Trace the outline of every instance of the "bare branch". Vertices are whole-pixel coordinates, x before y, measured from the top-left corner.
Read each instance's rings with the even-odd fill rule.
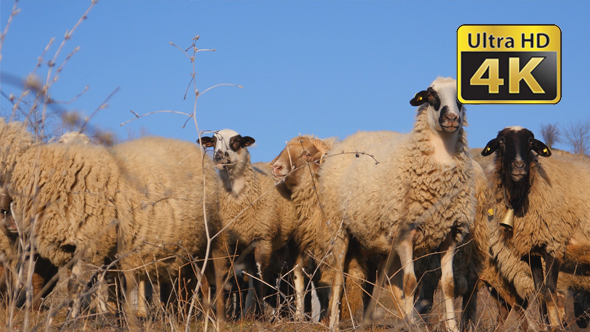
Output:
[[[563,133],[565,138],[565,142],[569,144],[572,148],[573,154],[586,155],[590,155],[590,119],[587,120],[582,122],[578,121],[573,121],[563,127]]]
[[[558,143],[561,142],[561,133],[557,125],[558,124],[542,124],[541,127],[541,134],[546,145],[550,148],[552,148],[554,143]]]

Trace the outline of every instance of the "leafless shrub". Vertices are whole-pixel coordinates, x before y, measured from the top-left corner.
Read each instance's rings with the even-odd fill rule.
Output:
[[[550,148],[552,148],[554,143],[558,143],[561,142],[561,133],[557,125],[555,124],[545,124],[541,125],[541,134],[546,145]]]
[[[574,154],[585,155],[590,155],[590,119],[584,121],[573,121],[565,125],[562,130],[566,143],[570,145]]]

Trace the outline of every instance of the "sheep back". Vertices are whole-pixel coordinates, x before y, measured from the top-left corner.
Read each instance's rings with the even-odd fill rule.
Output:
[[[26,126],[21,122],[12,122],[6,123],[4,118],[0,118],[0,185],[4,185],[10,177],[11,172],[17,160],[24,152],[28,148],[35,142],[34,136],[26,130]]]
[[[60,266],[72,259],[74,254],[81,251],[86,260],[101,265],[105,258],[113,255],[116,245],[116,227],[112,222],[117,218],[113,203],[115,196],[118,192],[119,171],[109,152],[102,146],[67,145],[54,143],[45,145],[35,145],[28,149],[18,161],[13,172],[10,190],[19,226],[26,231],[34,220],[35,244],[40,255],[48,259],[55,265]]]
[[[120,169],[122,178],[120,190],[117,196],[117,211],[120,221],[119,253],[123,268],[132,268],[155,262],[145,267],[149,271],[159,270],[161,277],[167,278],[170,274],[175,275],[180,267],[192,258],[204,259],[207,240],[204,220],[206,211],[210,237],[220,230],[217,195],[218,183],[211,159],[203,153],[199,146],[189,142],[157,137],[145,137],[114,146],[110,150]],[[206,185],[203,182],[203,173]]]
[[[344,212],[343,219],[347,227],[356,239],[364,246],[385,255],[390,248],[391,239],[403,223],[411,224],[429,208],[445,195],[460,187],[459,193],[452,200],[450,206],[437,210],[431,218],[432,222],[424,222],[419,228],[414,241],[416,254],[429,252],[438,247],[453,226],[458,243],[469,230],[469,224],[474,217],[475,207],[473,172],[464,130],[460,129],[457,154],[454,158],[455,165],[451,167],[437,163],[434,158],[434,148],[429,142],[426,107],[419,109],[414,129],[411,133],[398,136],[392,139],[381,139],[382,133],[360,132],[334,145],[332,153],[343,151],[360,151],[373,156],[379,163],[375,165],[375,160],[366,156],[357,157],[354,153],[328,158],[322,168],[320,175],[322,179],[322,193],[327,206],[339,206],[339,210]]]

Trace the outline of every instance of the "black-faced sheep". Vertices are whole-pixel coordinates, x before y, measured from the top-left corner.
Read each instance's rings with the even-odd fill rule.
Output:
[[[454,289],[452,258],[457,245],[469,231],[469,225],[475,216],[475,205],[473,171],[464,129],[465,112],[463,107],[457,100],[455,79],[437,78],[428,89],[417,93],[410,103],[419,107],[413,131],[388,142],[379,141],[376,134],[366,133],[356,134],[334,145],[331,151],[361,151],[373,156],[379,163],[369,158],[356,158],[355,154],[346,154],[340,157],[327,158],[320,172],[320,191],[329,221],[338,225],[342,224],[368,253],[385,257],[391,252],[400,258],[382,259],[378,285],[386,272],[389,276],[403,267],[403,280],[398,272],[394,277],[394,291],[404,296],[403,313],[412,320],[414,292],[417,283],[414,271],[414,258],[437,250],[441,252],[442,286],[445,302],[447,328],[457,330],[453,301]],[[337,234],[334,251],[340,270],[347,244],[344,236]],[[333,291],[335,300],[339,298],[342,282],[337,274]],[[373,321],[374,299],[364,315],[368,323]],[[336,321],[335,306],[332,302],[331,327]],[[388,270],[386,262],[393,262],[393,268]],[[420,217],[424,219],[416,228],[415,223]],[[379,292],[379,286],[374,289]]]
[[[564,266],[584,267],[588,260],[586,254],[576,249],[586,247],[590,240],[590,228],[588,222],[590,215],[590,202],[584,193],[590,185],[590,165],[586,162],[571,158],[555,158],[539,160],[537,156],[548,157],[552,154],[545,144],[535,139],[533,133],[521,127],[507,127],[498,133],[497,137],[491,140],[482,151],[482,155],[487,156],[495,152],[495,165],[491,178],[493,193],[494,212],[511,230],[505,231],[501,239],[501,244],[509,248],[517,256],[529,261],[536,291],[540,291],[540,299],[546,303],[549,320],[552,327],[559,327],[563,318],[559,309],[561,305],[558,300],[557,285],[559,270]],[[499,270],[510,269],[503,262],[499,261]],[[542,258],[544,259],[546,275],[543,273]]]
[[[215,133],[212,137],[202,137],[199,143],[204,147],[214,147],[214,153],[213,160],[218,171],[222,184],[219,194],[219,209],[222,223],[226,233],[226,240],[231,249],[237,245],[237,252],[242,253],[249,245],[254,247],[254,258],[259,271],[248,271],[262,279],[273,253],[286,245],[289,241],[297,224],[293,204],[276,189],[274,182],[267,169],[258,169],[251,164],[250,155],[247,148],[254,143],[254,139],[248,136],[242,136],[233,130],[225,129]],[[255,312],[259,315],[263,309],[263,283],[255,279],[255,289],[257,298]]]
[[[199,147],[188,142],[152,137],[146,137],[108,149],[99,145],[65,144],[57,143],[33,146],[18,160],[14,170],[10,192],[18,225],[33,238],[39,254],[60,267],[75,258],[78,262],[74,265],[73,274],[87,270],[82,265],[101,266],[117,259],[126,276],[128,294],[134,289],[136,276],[145,281],[156,276],[165,281],[176,277],[182,268],[191,269],[195,259],[205,259],[207,239],[204,220],[206,212],[210,235],[216,234],[220,227],[218,213],[216,176],[209,157],[201,158],[202,152]],[[218,318],[223,319],[223,309],[222,301],[218,301]],[[138,310],[142,310],[140,295]],[[212,247],[213,257],[216,248]]]

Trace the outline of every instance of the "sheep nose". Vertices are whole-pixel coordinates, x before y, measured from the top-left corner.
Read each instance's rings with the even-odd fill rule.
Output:
[[[517,160],[513,162],[513,166],[517,169],[523,169],[525,165],[524,161],[520,160]]]
[[[273,174],[276,174],[283,169],[283,166],[279,164],[275,163],[273,166]]]
[[[224,155],[222,151],[218,150],[215,152],[214,159],[215,160],[217,161],[223,159],[223,155]]]
[[[445,116],[446,120],[450,121],[451,123],[457,121],[458,117],[458,115],[457,114],[447,113]]]

